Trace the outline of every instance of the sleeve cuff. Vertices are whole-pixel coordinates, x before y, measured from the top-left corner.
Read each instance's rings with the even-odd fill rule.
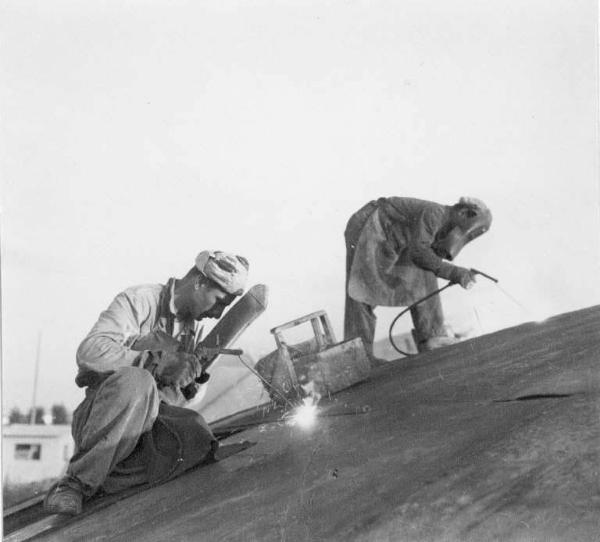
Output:
[[[439,277],[447,280],[451,280],[451,279],[455,266],[449,263],[444,261],[443,260],[435,274]]]

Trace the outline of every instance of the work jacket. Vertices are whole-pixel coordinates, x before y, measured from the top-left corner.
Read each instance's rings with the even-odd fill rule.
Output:
[[[178,321],[172,299],[175,279],[170,279],[166,285],[154,284],[133,286],[118,294],[107,308],[102,312],[94,325],[77,350],[76,358],[78,369],[76,384],[81,387],[95,385],[117,369],[129,366],[142,366],[149,350],[175,350],[178,346],[178,339],[184,334],[196,334],[196,321]],[[181,403],[180,391],[176,389],[177,399],[174,403]],[[156,332],[160,332],[162,337],[173,340],[156,339]]]
[[[349,250],[355,251],[350,264],[348,283],[348,295],[355,300],[374,306],[407,306],[430,293],[427,288],[426,274],[432,274],[448,279],[453,266],[441,258],[433,251],[432,246],[437,234],[449,222],[451,207],[415,198],[387,197],[370,202],[354,214],[349,221],[346,231],[346,242]]]
[[[84,404],[89,411],[95,392],[95,387],[114,371],[127,366],[142,366],[150,351],[178,349],[181,345],[180,341],[195,335],[197,322],[177,320],[173,297],[175,279],[171,278],[166,285],[158,284],[133,286],[118,294],[106,310],[102,312],[89,333],[78,348],[76,360],[79,368],[76,382],[80,387],[89,386]],[[188,408],[189,403],[180,390],[174,386],[158,387],[158,393],[161,400],[158,413],[151,430],[143,433],[133,453],[113,469],[122,482],[128,476],[136,477],[141,467],[145,469],[148,483],[155,484],[177,476],[185,470],[213,456],[218,446],[217,440],[201,415]],[[196,401],[202,396],[206,388],[203,384]]]

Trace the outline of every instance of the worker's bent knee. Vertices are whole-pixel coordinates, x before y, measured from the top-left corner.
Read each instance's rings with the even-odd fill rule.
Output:
[[[153,395],[157,393],[156,383],[150,372],[145,369],[136,367],[124,367],[116,371],[107,378],[103,384],[103,387],[109,387],[116,390],[120,393],[127,395],[133,398],[138,398],[147,395]]]

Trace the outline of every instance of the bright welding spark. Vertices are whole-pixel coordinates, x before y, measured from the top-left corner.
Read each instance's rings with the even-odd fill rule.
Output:
[[[552,316],[547,311],[540,307],[533,309],[528,309],[527,312],[528,318],[532,323],[541,324],[547,320]]]
[[[317,414],[317,405],[321,398],[314,381],[310,381],[306,384],[301,386],[306,396],[302,399],[302,403],[290,412],[285,414],[284,417],[288,425],[293,426],[297,425],[303,429],[307,429],[313,426],[316,420]]]
[[[317,405],[313,404],[311,396],[303,399],[303,404],[298,407],[291,418],[292,425],[297,425],[304,429],[308,429],[315,423],[317,412]]]
[[[550,316],[543,314],[545,315],[533,313],[532,315],[534,324],[535,323],[540,324],[544,322],[550,318]]]

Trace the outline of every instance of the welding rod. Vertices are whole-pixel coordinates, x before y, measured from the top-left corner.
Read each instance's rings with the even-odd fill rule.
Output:
[[[472,268],[471,267],[471,272],[481,275],[490,280],[498,284],[499,280],[479,270]]]
[[[286,397],[277,390],[275,386],[273,386],[267,381],[253,368],[244,361],[242,357],[243,352],[239,351],[242,353],[237,355],[240,362],[252,373],[257,377],[270,389],[274,392],[280,397],[289,405],[293,408],[296,406],[290,402]]]

